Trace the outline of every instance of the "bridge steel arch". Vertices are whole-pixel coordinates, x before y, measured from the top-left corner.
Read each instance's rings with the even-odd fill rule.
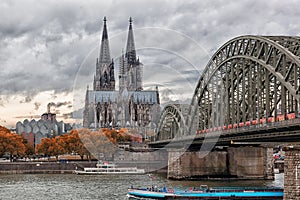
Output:
[[[175,137],[179,137],[183,135],[184,135],[184,128],[188,128],[187,127],[185,123],[185,116],[183,115],[184,111],[183,112],[184,109],[188,110],[190,106],[186,105],[175,104],[166,105],[162,112],[160,118],[158,125],[158,132],[156,136],[155,140],[165,140],[172,139]]]
[[[261,120],[266,120],[277,121],[279,116],[285,120],[289,113],[294,113],[295,117],[299,117],[300,97],[300,37],[280,36],[240,36],[229,41],[222,46],[217,51],[212,57],[204,70],[199,80],[194,93],[186,122],[189,131],[185,134],[193,134],[192,127],[196,124],[199,130],[203,130],[231,125],[236,125],[243,124],[254,121],[260,123]]]

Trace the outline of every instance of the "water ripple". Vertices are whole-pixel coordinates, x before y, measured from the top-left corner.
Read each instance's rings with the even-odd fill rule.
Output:
[[[73,200],[92,200],[96,199],[105,200],[109,199],[112,200],[118,200],[127,199],[126,194],[128,188],[132,185],[137,187],[140,186],[149,186],[153,185],[164,186],[162,185],[171,186],[174,188],[179,188],[196,187],[203,183],[212,186],[272,186],[283,187],[283,174],[277,175],[275,181],[200,181],[171,181],[162,176],[154,175],[154,180],[149,180],[149,175],[124,175],[122,176],[118,175],[82,176],[71,174],[55,174],[51,175],[37,174],[38,175],[31,174],[29,175],[20,174],[16,175],[0,175],[0,200],[21,200],[25,199],[38,200],[66,200],[64,199]]]

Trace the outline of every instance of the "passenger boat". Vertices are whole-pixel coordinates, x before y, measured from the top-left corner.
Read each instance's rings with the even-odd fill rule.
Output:
[[[144,174],[146,170],[142,169],[138,169],[137,167],[118,167],[114,164],[105,162],[101,163],[102,162],[98,162],[94,168],[85,168],[82,170],[75,170],[74,173],[80,175],[92,175],[111,174]]]
[[[234,200],[236,199],[266,200],[270,199],[275,200],[283,199],[283,189],[279,188],[240,188],[232,187],[226,188],[228,187],[216,188],[209,188],[206,186],[198,188],[192,188],[188,190],[175,190],[164,188],[160,189],[156,188],[132,188],[128,189],[128,195],[129,199],[182,199],[180,200],[187,199],[200,199],[204,200],[219,199],[229,199]]]

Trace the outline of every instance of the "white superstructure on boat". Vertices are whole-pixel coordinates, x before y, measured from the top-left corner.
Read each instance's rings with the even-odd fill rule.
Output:
[[[142,169],[138,169],[137,167],[118,167],[114,164],[104,163],[97,163],[95,168],[85,168],[82,170],[75,170],[76,175],[77,174],[84,175],[84,174],[88,175],[92,175],[109,174],[144,174],[146,170]]]

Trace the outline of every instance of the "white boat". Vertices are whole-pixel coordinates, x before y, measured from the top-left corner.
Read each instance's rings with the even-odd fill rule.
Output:
[[[103,162],[105,163],[97,163],[95,168],[85,168],[82,170],[75,170],[74,172],[75,174],[84,175],[92,175],[111,174],[144,174],[146,170],[142,169],[138,169],[137,167],[118,167],[114,164],[110,163]]]

